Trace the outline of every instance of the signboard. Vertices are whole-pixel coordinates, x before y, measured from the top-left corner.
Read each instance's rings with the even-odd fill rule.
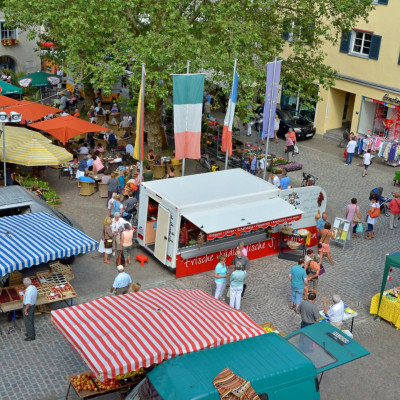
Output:
[[[343,218],[337,217],[336,217],[332,228],[334,235],[334,239],[331,239],[334,241],[343,245],[345,245],[346,241],[348,237],[351,226],[351,222],[350,221]]]

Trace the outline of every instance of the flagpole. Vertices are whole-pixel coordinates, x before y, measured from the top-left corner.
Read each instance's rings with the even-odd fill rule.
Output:
[[[182,161],[182,176],[186,175],[185,174],[185,158],[183,158]],[[189,74],[190,68],[190,60],[187,60],[187,74]]]
[[[233,98],[233,90],[235,79],[236,70],[237,64],[237,59],[234,60],[233,78],[232,83],[231,96],[231,102]],[[225,165],[225,170],[229,169],[228,168],[228,163],[229,157],[228,152],[228,148],[226,148]],[[229,100],[228,102],[228,108],[229,106]],[[231,134],[232,136],[232,133]]]
[[[269,143],[270,133],[270,129],[272,114],[272,109],[273,97],[275,81],[276,71],[277,61],[277,57],[276,55],[274,60],[273,77],[270,92],[269,113],[267,129],[267,137],[265,149],[265,158],[263,176],[264,181],[266,178],[267,165],[268,159]],[[272,159],[271,161],[271,172],[272,170]]]
[[[139,142],[139,146],[140,146],[139,150],[140,158],[139,187],[140,189],[142,181],[143,177],[143,150],[142,145],[144,138],[142,137]],[[143,100],[144,100],[144,91],[145,91],[144,84],[145,67],[145,63],[142,63],[142,77],[141,82],[142,92],[142,96]],[[144,116],[144,101],[142,101],[141,108],[142,106],[141,112]],[[142,119],[142,124],[143,122],[143,117]],[[144,126],[142,129],[143,129],[144,132]]]

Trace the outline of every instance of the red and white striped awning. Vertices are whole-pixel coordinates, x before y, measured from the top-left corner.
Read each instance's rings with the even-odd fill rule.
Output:
[[[52,311],[52,322],[76,350],[96,376],[102,380],[150,366],[179,355],[225,344],[260,335],[266,333],[244,313],[234,309],[201,290],[155,289],[123,295],[104,297],[94,301],[63,309]]]

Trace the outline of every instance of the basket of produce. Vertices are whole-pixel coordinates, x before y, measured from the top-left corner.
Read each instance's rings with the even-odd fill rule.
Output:
[[[286,244],[289,248],[295,250],[299,248],[301,244],[301,243],[294,241],[287,241]]]
[[[298,229],[297,233],[298,233],[299,236],[306,237],[310,232],[306,229]]]
[[[287,235],[293,234],[294,230],[294,229],[288,226],[284,226],[281,228],[281,232],[284,234],[289,234]]]

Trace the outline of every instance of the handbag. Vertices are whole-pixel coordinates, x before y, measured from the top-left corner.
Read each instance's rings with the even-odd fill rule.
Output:
[[[247,285],[245,282],[243,285],[243,289],[241,295],[241,297],[243,297],[247,287]]]
[[[371,208],[368,212],[369,216],[372,218],[376,218],[380,216],[380,208],[378,207],[374,207],[372,211],[371,212]]]
[[[355,214],[354,213],[353,222],[358,223],[362,222],[361,218],[357,216],[359,215]],[[356,213],[357,211],[359,212],[358,208],[357,206]]]
[[[298,145],[294,145],[294,152],[295,154],[299,154],[299,150],[297,146]]]
[[[356,233],[363,233],[364,231],[363,223],[361,221],[359,224],[358,222],[356,229]]]
[[[320,276],[326,272],[324,267],[325,266],[321,265],[319,275]]]
[[[117,265],[122,265],[122,250],[120,250],[116,259],[116,265],[119,266]]]
[[[104,247],[107,249],[112,248],[113,246],[113,239],[105,239],[104,243]]]

